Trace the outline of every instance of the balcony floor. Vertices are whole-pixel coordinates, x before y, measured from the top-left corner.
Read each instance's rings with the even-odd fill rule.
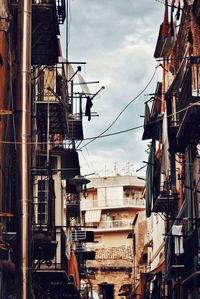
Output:
[[[68,118],[67,113],[62,104],[57,101],[52,101],[46,102],[44,101],[42,102],[37,103],[37,120],[38,126],[43,134],[45,135],[47,134],[48,106],[47,104],[49,104],[49,116],[50,126],[49,130],[50,130],[49,134],[59,134],[66,137],[68,139],[82,140],[83,138],[82,120],[77,120],[70,118]]]
[[[178,205],[178,196],[176,195],[163,195],[161,194],[155,201],[153,207],[152,212],[159,213],[168,213],[176,210]]]

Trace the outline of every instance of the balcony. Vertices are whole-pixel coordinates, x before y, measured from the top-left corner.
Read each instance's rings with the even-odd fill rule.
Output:
[[[82,112],[81,99],[77,99],[78,104],[79,108],[76,106],[76,110],[68,96],[67,92],[66,63],[59,63],[55,65],[50,67],[46,67],[42,69],[38,67],[34,69],[33,79],[35,89],[34,89],[36,101],[35,100],[36,110],[36,118],[38,129],[38,133],[41,137],[46,136],[48,131],[51,138],[52,143],[59,135],[63,141],[63,139],[74,140],[83,140],[82,116]]]
[[[55,1],[49,1],[48,5],[43,3],[42,2],[38,4],[34,4],[32,8],[33,11],[32,18],[32,64],[37,65],[52,65],[58,62],[58,43],[57,36],[59,33],[58,22],[56,8]]]
[[[160,193],[154,200],[152,211],[152,212],[157,213],[173,213],[171,212],[175,213],[177,212],[178,204],[178,193],[172,193],[165,191],[161,191]]]
[[[37,266],[37,268],[36,266],[37,270],[51,270],[56,269],[61,270],[66,272],[67,270],[67,266],[66,261],[67,263],[66,248],[66,243],[68,242],[67,237],[66,231],[64,231],[63,227],[59,226],[55,226],[54,236],[50,235],[47,231],[43,230],[34,231],[33,236],[33,256],[35,260],[40,260],[41,262],[37,265],[37,261],[35,261]],[[51,261],[49,264],[46,263],[46,261]]]
[[[35,260],[39,260],[48,261],[53,260],[56,254],[57,244],[57,243],[59,243],[52,239],[51,234],[50,236],[47,232],[43,232],[37,231],[39,232],[34,232],[33,239],[34,240],[33,245],[33,257]]]
[[[200,64],[200,57],[191,57],[190,60],[189,66],[184,76],[183,82],[177,105],[177,110],[181,112],[179,112],[179,128],[177,134],[177,141],[180,151],[184,152],[188,144],[195,141],[200,139],[200,121],[199,117],[200,109],[200,86],[199,82]]]
[[[132,226],[133,220],[131,219],[127,219],[125,220],[113,220],[101,221],[96,229],[94,229],[95,232],[100,231],[119,231],[128,230],[132,230]]]
[[[200,250],[199,231],[198,233],[199,228],[198,228],[189,232],[184,241],[184,273],[185,283],[191,283],[190,277],[191,278],[198,278],[195,276],[199,276],[200,272]]]
[[[75,242],[94,242],[94,232],[92,231],[88,231],[76,229],[73,231],[72,232],[72,241]]]
[[[57,36],[59,33],[59,24],[63,24],[66,16],[65,7],[65,1],[61,0],[47,0],[49,1],[42,0],[37,1],[33,1],[32,6],[32,65],[53,65],[58,61],[59,51],[58,52],[59,46]],[[10,0],[9,6],[14,17],[14,23],[17,23],[18,5],[18,0]]]
[[[78,200],[74,200],[72,201],[73,200],[69,201],[66,202],[67,216],[68,221],[70,221],[70,218],[76,218],[80,217],[80,205]]]
[[[48,106],[48,102],[41,102],[37,103],[37,122],[41,137],[42,136],[46,136],[47,132],[47,122],[49,116],[50,127],[49,130],[50,135],[55,136],[56,134],[68,140],[82,140],[83,138],[83,133],[82,120],[78,117],[71,116],[67,117],[68,113],[63,104],[58,101],[50,101]],[[52,138],[52,142],[54,141]]]
[[[200,140],[200,117],[199,119],[200,111],[200,97],[191,97],[191,100],[181,120],[178,132],[177,133],[177,140],[180,147],[183,151],[184,151],[187,145],[196,140]]]
[[[122,209],[130,208],[140,210],[144,210],[145,208],[145,201],[143,198],[139,199],[125,198],[121,198],[123,199],[119,199],[95,200],[82,200],[81,203],[81,211],[84,211],[92,209],[100,209],[98,208],[105,209]]]
[[[62,227],[55,227],[55,236],[54,236],[57,246],[52,247],[52,241],[50,244],[47,238],[47,242],[44,242],[43,234],[39,233],[37,237],[37,243],[34,242],[34,249],[35,256],[33,257],[40,260],[35,260],[33,274],[35,281],[38,281],[38,283],[34,284],[34,293],[36,296],[36,298],[48,298],[51,294],[51,298],[62,297],[62,294],[68,295],[71,291],[71,286],[68,274],[67,263],[67,254],[66,245],[69,241],[65,232]],[[43,289],[39,288],[41,283],[44,287]],[[53,253],[55,253],[55,257],[53,259]],[[74,286],[75,292],[77,288]]]

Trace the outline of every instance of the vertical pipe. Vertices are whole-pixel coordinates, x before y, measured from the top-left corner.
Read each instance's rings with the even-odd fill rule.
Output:
[[[69,48],[69,0],[66,0],[66,62],[68,63],[69,61],[68,62]],[[67,66],[67,72],[68,70],[68,65]],[[67,74],[67,79],[68,77],[68,72]]]
[[[18,181],[17,185],[18,189],[17,191],[18,209],[18,229],[17,233],[18,249],[18,276],[19,280],[18,291],[18,298],[23,299],[31,298],[30,286],[31,262],[31,230],[30,207],[30,149],[30,137],[31,107],[31,28],[32,0],[19,0],[18,15],[18,32],[17,55],[18,70],[17,87],[16,118],[17,116],[17,161]]]
[[[8,40],[6,35],[9,27],[8,14],[9,16],[8,9],[8,5],[7,0],[2,0],[0,4],[0,78],[0,135],[0,140],[6,140],[5,131],[6,133],[6,121],[9,116],[3,115],[1,113],[2,110],[7,110],[9,107],[9,100],[8,102],[9,95],[8,93],[9,75],[8,54],[9,50]],[[1,143],[0,146],[0,211],[7,209],[5,200],[8,198],[6,198],[5,182],[4,178],[5,170],[5,153],[6,147],[5,149],[5,144]]]

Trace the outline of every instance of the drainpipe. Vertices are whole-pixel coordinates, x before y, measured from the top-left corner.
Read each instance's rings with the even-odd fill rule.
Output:
[[[0,6],[0,79],[0,135],[0,140],[6,140],[5,131],[6,133],[6,122],[8,117],[11,112],[7,110],[8,108],[8,100],[9,94],[8,96],[9,73],[9,63],[8,65],[9,48],[7,36],[7,32],[9,29],[9,22],[8,17],[9,17],[7,0],[2,0]],[[5,200],[7,199],[5,193],[5,183],[4,179],[5,163],[5,144],[1,143],[0,146],[0,211],[5,211]]]
[[[30,282],[31,272],[31,225],[30,202],[30,142],[31,105],[31,42],[32,0],[19,0],[18,15],[18,26],[17,61],[18,65],[17,92],[16,109],[17,127],[16,131],[17,135],[17,194],[17,214],[18,223],[17,232],[18,254],[18,277],[19,281],[18,288],[18,298],[23,299],[31,298],[31,291],[30,293],[31,286]]]

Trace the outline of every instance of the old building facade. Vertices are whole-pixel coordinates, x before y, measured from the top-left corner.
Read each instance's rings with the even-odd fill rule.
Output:
[[[90,181],[80,175],[80,168],[78,155],[75,143],[83,139],[83,111],[91,99],[84,92],[74,101],[74,94],[77,90],[73,83],[74,78],[81,69],[81,61],[78,66],[69,64],[68,57],[61,57],[60,34],[60,26],[68,21],[68,8],[65,1],[38,1],[26,0],[12,1],[2,0],[0,4],[0,135],[1,142],[0,149],[0,298],[18,298],[22,299],[41,298],[81,298],[83,291],[79,282],[82,277],[87,278],[87,273],[83,273],[82,268],[88,255],[78,249],[77,243],[82,243],[78,240],[76,232],[82,229],[80,218],[80,191]],[[88,241],[86,233],[81,239],[83,243]],[[86,114],[91,119],[91,112],[89,107]],[[88,233],[91,242],[93,238],[92,233]]]
[[[81,210],[85,223],[85,227],[89,226],[93,226],[95,242],[92,246],[96,253],[96,259],[87,263],[88,267],[94,275],[91,280],[94,290],[105,298],[123,298],[121,294],[128,295],[130,293],[133,284],[136,279],[139,271],[138,264],[140,255],[139,252],[143,249],[146,224],[144,210],[145,206],[143,196],[144,182],[135,176],[119,176],[102,177],[90,178],[91,182],[87,186],[87,198],[81,200]]]
[[[154,247],[154,236],[158,229],[155,225],[150,235],[151,247],[148,248],[148,259],[151,266],[148,271],[141,276],[140,283],[140,292],[136,292],[138,298],[176,298],[180,299],[199,298],[200,294],[199,289],[200,284],[199,269],[199,162],[199,114],[199,92],[200,88],[199,81],[199,62],[200,48],[199,44],[200,28],[199,18],[200,14],[200,1],[172,1],[172,3],[165,2],[165,17],[160,29],[154,56],[158,62],[158,67],[162,67],[163,73],[162,79],[157,85],[154,96],[146,103],[145,112],[145,118],[143,140],[151,140],[146,180],[146,214],[149,222],[154,222],[155,217],[160,217],[162,222],[162,236],[160,236],[160,260],[155,269],[151,254]],[[171,19],[167,18],[170,14]]]

